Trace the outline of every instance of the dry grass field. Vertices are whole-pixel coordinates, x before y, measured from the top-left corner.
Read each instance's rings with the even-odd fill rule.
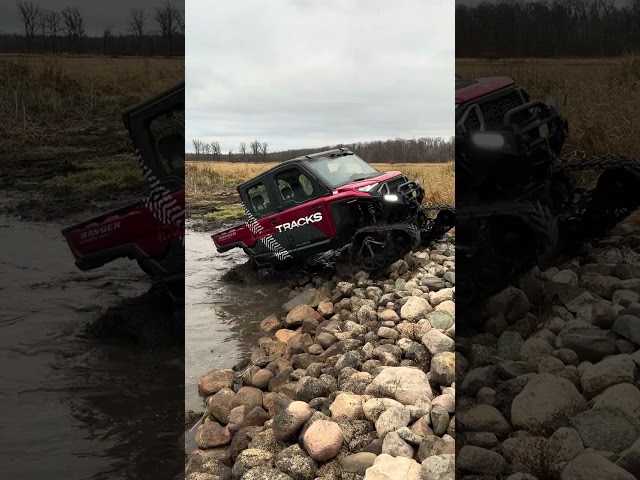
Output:
[[[235,188],[238,184],[255,176],[276,165],[275,163],[187,162],[186,169],[186,186],[187,214],[195,223],[194,228],[203,229],[212,229],[225,222],[241,217],[243,213]],[[372,163],[373,167],[383,172],[395,170],[401,171],[412,179],[417,179],[426,190],[425,203],[440,203],[455,204],[455,181],[454,162],[443,164],[384,164]]]
[[[0,187],[12,190],[20,200],[6,207],[6,212],[39,219],[55,219],[85,208],[90,204],[117,203],[125,197],[140,193],[145,187],[127,134],[122,123],[121,113],[125,109],[183,80],[184,76],[184,62],[182,58],[162,59],[61,56],[30,56],[0,55],[0,115],[4,121],[0,124]]]
[[[624,58],[588,59],[516,59],[494,60],[456,59],[456,73],[466,78],[493,75],[512,77],[530,93],[532,97],[544,100],[549,96],[554,96],[560,113],[568,119],[570,136],[565,145],[564,156],[569,157],[613,153],[640,158],[640,117],[636,113],[640,108],[640,97],[637,93],[640,86],[640,57],[629,56]]]

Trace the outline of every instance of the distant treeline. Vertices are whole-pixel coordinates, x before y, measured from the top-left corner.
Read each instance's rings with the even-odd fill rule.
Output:
[[[523,1],[506,0],[495,3],[484,2],[475,6],[456,4],[456,57],[463,58],[581,56],[615,56],[640,52],[640,0],[632,0],[628,5],[616,7],[613,0],[577,0]]]
[[[21,23],[23,32],[19,34],[0,34],[0,53],[68,54],[103,55],[143,55],[184,56],[185,46],[184,13],[169,1],[160,6],[147,10],[139,8],[133,8],[123,14],[123,24],[127,24],[126,31],[115,31],[111,25],[105,25],[101,35],[87,35],[85,20],[79,7],[66,7],[60,10],[48,10],[31,1],[19,0],[16,5],[16,12]]]
[[[255,140],[249,143],[241,142],[238,147],[237,151],[222,152],[218,142],[203,142],[199,140],[193,140],[195,153],[186,153],[186,161],[220,161],[243,162],[280,162],[304,155],[341,147],[346,147],[368,162],[373,163],[446,163],[454,160],[454,144],[453,139],[431,138],[407,139],[398,138],[384,141],[361,142],[314,148],[297,149],[275,152],[268,152],[268,143]]]

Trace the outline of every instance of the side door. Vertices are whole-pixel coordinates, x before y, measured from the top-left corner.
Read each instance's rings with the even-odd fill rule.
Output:
[[[184,139],[185,117],[185,84],[181,82],[175,86],[143,102],[129,108],[123,112],[123,122],[139,155],[141,166],[147,178],[153,177],[159,183],[166,186],[169,190],[173,191],[184,187],[185,169]]]
[[[324,192],[321,186],[313,175],[299,165],[286,165],[275,171],[270,178],[280,213],[280,223],[276,230],[285,238],[290,249],[295,252],[308,251],[320,250],[331,241],[335,234],[329,211],[323,197]]]
[[[247,225],[251,233],[254,245],[250,248],[255,256],[264,260],[275,257],[281,260],[288,258],[288,245],[284,244],[276,238],[277,234],[276,226],[280,224],[280,219],[273,193],[264,177],[261,177],[251,182],[242,186],[239,193],[244,204],[247,215]]]
[[[126,110],[123,114],[123,121],[137,152],[139,164],[145,179],[149,183],[150,192],[146,202],[147,207],[159,222],[166,225],[173,225],[180,230],[184,230],[185,218],[185,149],[184,143],[185,113],[185,83],[181,82],[173,87],[153,97]]]

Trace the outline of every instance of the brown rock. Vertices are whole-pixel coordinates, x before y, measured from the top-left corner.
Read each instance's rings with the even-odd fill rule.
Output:
[[[288,367],[277,374],[270,380],[269,385],[269,390],[272,392],[277,392],[285,385],[290,381],[290,375],[295,370],[291,367]]]
[[[224,388],[231,388],[233,384],[234,374],[233,370],[227,369],[215,369],[208,372],[199,379],[198,388],[200,394],[206,397],[214,394]]]
[[[219,423],[211,421],[204,424],[199,427],[196,433],[195,440],[197,446],[202,449],[206,449],[225,445],[231,442],[231,433],[227,427],[222,427]]]
[[[295,307],[288,313],[285,320],[285,324],[289,327],[296,327],[301,326],[306,318],[316,318],[314,314],[315,312],[311,306],[303,304]]]
[[[223,388],[215,394],[207,398],[207,408],[217,420],[223,423],[228,423],[228,418],[231,411],[235,406],[235,399],[236,393],[232,390],[228,388]]]
[[[306,333],[298,334],[288,339],[287,344],[292,354],[297,354],[304,353],[308,350],[309,346],[313,345],[313,340],[310,334]]]
[[[276,439],[283,441],[293,438],[311,416],[313,412],[309,405],[304,402],[298,401],[294,401],[276,413],[274,418],[273,427],[274,435]]]
[[[275,339],[269,339],[259,341],[259,345],[264,351],[266,355],[287,358],[291,355],[286,344]]]
[[[334,313],[334,305],[328,300],[324,300],[319,303],[318,308],[318,313],[327,318],[332,316]]]
[[[430,435],[434,435],[433,431],[430,426],[426,416],[419,419],[411,425],[410,430],[414,433],[424,438]]]
[[[337,456],[344,441],[344,436],[340,427],[337,423],[325,420],[317,420],[311,424],[304,434],[303,439],[303,444],[310,457],[317,461],[327,461]]]
[[[230,432],[234,433],[241,429],[244,425],[247,408],[245,405],[242,405],[237,407],[233,408],[229,414],[229,418],[228,427]]]
[[[261,406],[256,406],[251,409],[245,416],[243,427],[253,426],[263,426],[266,421],[269,420],[269,416],[265,410]]]
[[[254,374],[251,379],[251,382],[253,386],[262,390],[267,388],[271,379],[274,378],[274,374],[270,370],[266,369],[261,369]]]
[[[376,458],[376,454],[369,452],[360,452],[340,459],[340,464],[342,468],[342,471],[350,473],[356,473],[360,475],[364,475],[366,470],[373,465]]]
[[[387,309],[378,314],[378,318],[382,321],[392,321],[396,323],[400,321],[400,317],[399,316],[394,310],[391,309]]]
[[[353,420],[360,420],[364,419],[363,404],[362,396],[354,394],[340,392],[337,396],[329,408],[332,418],[336,419]]]
[[[248,386],[244,386],[239,389],[237,393],[234,401],[236,406],[245,405],[250,408],[257,406],[262,406],[262,400],[263,394],[261,390],[255,387]]]
[[[455,444],[446,441],[435,435],[426,435],[423,439],[419,446],[417,458],[420,463],[430,456],[446,454],[455,454]]]
[[[266,334],[273,334],[281,328],[282,324],[276,315],[272,315],[262,320],[259,327],[262,332]]]
[[[283,328],[275,332],[275,339],[282,343],[287,344],[289,340],[293,337],[297,335],[299,335],[296,331],[285,328]]]

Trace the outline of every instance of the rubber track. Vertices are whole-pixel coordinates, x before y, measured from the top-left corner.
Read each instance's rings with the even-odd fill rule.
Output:
[[[518,217],[532,225],[532,230],[537,232],[553,241],[558,241],[558,234],[555,223],[551,221],[549,209],[538,202],[505,202],[482,206],[471,206],[463,209],[456,217],[462,223],[473,220],[483,219],[487,220],[498,215],[506,215]],[[465,285],[458,285],[456,303],[462,307],[474,305],[509,286],[520,275],[529,270],[537,264],[551,262],[551,251],[538,252],[537,258],[533,260],[525,255],[512,265],[511,274],[497,283],[490,290],[479,284],[470,285],[472,292],[465,291]],[[552,175],[599,170],[600,174],[609,169],[622,168],[640,171],[640,160],[625,157],[618,155],[601,155],[587,157],[580,159],[558,159],[552,169]],[[467,265],[463,265],[460,261],[460,266],[466,270],[473,271],[481,266],[486,267],[487,263],[491,261],[488,256],[482,254],[483,249],[480,245],[478,257],[469,260]],[[631,214],[631,210],[625,210],[617,213],[608,230]],[[579,239],[579,243],[593,239],[589,236],[585,236]],[[505,272],[496,270],[495,275],[504,275]],[[574,212],[566,212],[564,218],[568,218]],[[461,276],[460,280],[470,278],[466,275]],[[563,213],[555,217],[563,219]],[[593,192],[587,192],[583,195],[589,196]],[[465,247],[459,244],[459,248]]]
[[[430,229],[421,231],[414,223],[405,222],[396,224],[364,227],[356,232],[354,239],[363,234],[369,233],[373,234],[386,232],[396,230],[403,230],[409,234],[411,241],[411,245],[417,248],[422,242],[422,237],[428,237],[429,233],[433,227],[437,225],[434,221]],[[420,207],[422,211],[434,211],[451,210],[455,215],[455,207],[445,204],[428,204]],[[361,259],[354,258],[356,255],[355,249],[353,249],[352,266],[369,270],[375,270],[381,267],[372,268],[365,266]],[[394,261],[398,260],[409,251],[403,253],[399,253]],[[443,234],[451,228],[450,226]],[[431,241],[436,240],[433,237]],[[393,263],[394,262],[390,262],[386,265]],[[440,238],[442,234],[437,237]]]

